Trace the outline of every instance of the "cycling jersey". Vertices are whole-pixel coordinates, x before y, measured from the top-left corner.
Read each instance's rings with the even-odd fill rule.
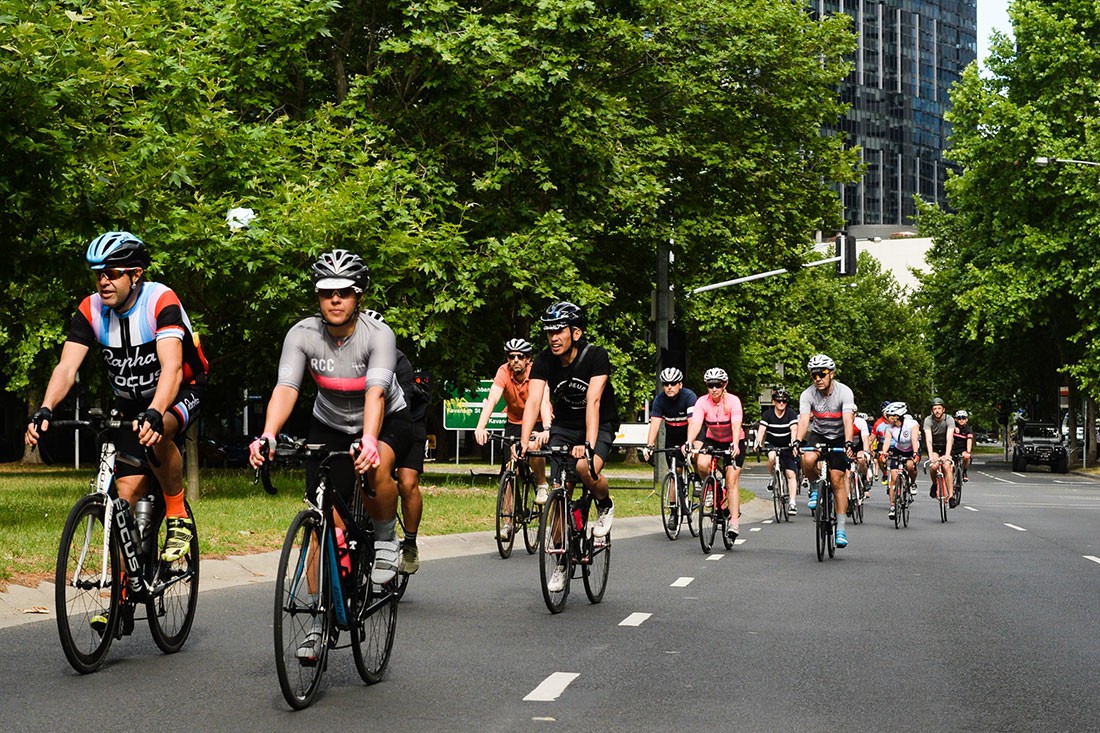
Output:
[[[521,375],[518,381],[513,377],[513,372],[506,362],[499,367],[493,379],[493,384],[502,389],[506,407],[506,417],[508,423],[521,424],[529,390],[529,380],[531,369],[530,363]]]
[[[760,423],[765,426],[765,443],[778,447],[789,446],[791,441],[792,426],[797,423],[798,417],[795,411],[789,408],[785,409],[782,416],[778,416],[774,407],[768,407],[763,412]]]
[[[873,436],[873,447],[877,449],[881,448],[885,442],[885,438],[887,433],[892,427],[885,417],[879,417],[872,426]]]
[[[853,392],[848,386],[834,379],[828,393],[823,393],[811,385],[799,396],[800,414],[812,414],[812,432],[829,440],[844,440],[843,412],[856,413],[856,405]]]
[[[585,430],[586,423],[587,394],[590,380],[597,376],[610,376],[611,366],[607,351],[603,347],[592,345],[582,339],[575,342],[576,356],[570,364],[563,365],[560,358],[547,349],[535,356],[528,378],[545,381],[549,391],[554,416],[553,427]],[[613,431],[619,427],[616,399],[610,378],[606,383],[600,401],[599,425],[613,425]]]
[[[954,433],[955,427],[954,419],[950,415],[946,415],[940,420],[936,420],[933,415],[929,415],[925,418],[923,426],[925,430],[930,430],[932,442],[931,451],[942,454],[946,451],[947,443],[947,436]]]
[[[675,397],[670,398],[663,392],[659,393],[653,401],[651,409],[651,418],[660,418],[664,420],[665,428],[665,442],[667,447],[683,445],[686,441],[688,425],[698,398],[692,390],[682,387]]]
[[[698,426],[706,426],[705,437],[718,444],[729,445],[733,442],[732,422],[743,422],[743,413],[741,401],[736,395],[726,393],[721,401],[717,403],[708,395],[699,398],[695,404],[691,420],[692,424]],[[745,435],[743,427],[736,439],[744,441]]]
[[[351,435],[358,435],[363,430],[364,396],[367,389],[378,385],[385,391],[385,416],[407,408],[403,392],[394,376],[397,354],[394,335],[389,326],[359,313],[355,329],[346,339],[338,340],[329,334],[322,317],[318,314],[304,319],[291,328],[284,341],[279,367],[277,384],[299,390],[307,366],[318,388],[312,414],[319,422]]]
[[[973,436],[973,430],[969,425],[961,426],[957,423],[955,423],[952,452],[954,455],[958,455],[968,450],[969,441]]]
[[[205,383],[208,366],[199,341],[175,292],[163,284],[146,281],[140,285],[134,304],[122,314],[103,304],[98,293],[90,295],[82,301],[72,320],[67,340],[86,346],[98,343],[108,372],[108,380],[114,393],[122,399],[148,401],[155,394],[162,367],[156,352],[157,341],[167,338],[180,339],[183,345],[183,387]]]
[[[906,415],[901,426],[896,426],[891,428],[891,447],[903,453],[914,453],[915,440],[919,434],[920,427],[916,420],[910,416]]]

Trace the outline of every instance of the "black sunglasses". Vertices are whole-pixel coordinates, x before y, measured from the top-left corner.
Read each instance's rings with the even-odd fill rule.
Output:
[[[520,353],[511,353],[507,355],[509,360],[517,360],[524,359],[527,355]]]
[[[832,373],[828,370],[816,370],[811,372],[811,376],[816,379],[817,378],[823,378]]]
[[[725,382],[715,381],[713,382],[707,382],[706,385],[708,389],[721,388],[725,386]]]
[[[773,401],[780,404],[784,404],[788,403],[788,399],[784,398],[773,398]]]
[[[662,386],[668,387],[669,386],[673,386],[677,384],[679,384],[679,382],[662,382]]]
[[[318,296],[323,299],[330,299],[337,296],[341,299],[348,299],[354,296],[355,292],[354,287],[344,287],[346,288],[334,289],[319,289],[316,291]]]

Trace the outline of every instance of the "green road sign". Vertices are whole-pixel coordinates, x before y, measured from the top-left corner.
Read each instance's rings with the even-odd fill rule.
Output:
[[[467,392],[459,393],[452,387],[448,389],[449,398],[444,401],[444,428],[448,430],[472,430],[476,429],[481,410],[492,384],[492,380],[482,380],[475,392]],[[494,408],[487,426],[488,430],[502,431],[506,423],[505,404],[503,396]]]

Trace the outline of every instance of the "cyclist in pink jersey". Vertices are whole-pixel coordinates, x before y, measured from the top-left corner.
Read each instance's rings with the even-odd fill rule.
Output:
[[[726,492],[727,533],[733,540],[739,532],[740,500],[737,481],[744,458],[744,445],[745,435],[742,427],[743,411],[740,399],[726,391],[729,375],[720,368],[707,369],[704,377],[708,392],[696,402],[688,428],[687,443],[684,447],[684,453],[693,448],[697,449],[705,446],[722,450],[731,449],[733,456],[723,456]],[[710,472],[712,456],[699,453],[696,458],[696,471],[702,477]],[[701,440],[697,439],[705,424],[706,429]]]

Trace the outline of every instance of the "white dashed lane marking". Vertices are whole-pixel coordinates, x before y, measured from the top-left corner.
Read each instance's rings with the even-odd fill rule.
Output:
[[[554,701],[563,693],[567,686],[579,676],[579,673],[556,672],[550,675],[522,700],[526,701]]]
[[[716,561],[722,559],[724,556],[724,554],[712,554],[707,556],[706,561]]]
[[[1100,557],[1095,556],[1091,555],[1085,555],[1084,558],[1094,562],[1100,564]]]
[[[978,510],[977,509],[970,506],[964,506],[965,509],[972,512],[978,512]]]
[[[652,614],[648,613],[636,612],[629,615],[629,616],[619,623],[619,626],[631,626],[636,627],[641,625],[645,621],[650,618]]]
[[[1016,525],[1008,523],[1004,523],[1004,526],[1008,527],[1015,530],[1022,532],[1026,532],[1026,529]]]
[[[670,587],[685,587],[689,585],[695,579],[692,577],[682,576],[684,577],[680,577],[673,582]]]

